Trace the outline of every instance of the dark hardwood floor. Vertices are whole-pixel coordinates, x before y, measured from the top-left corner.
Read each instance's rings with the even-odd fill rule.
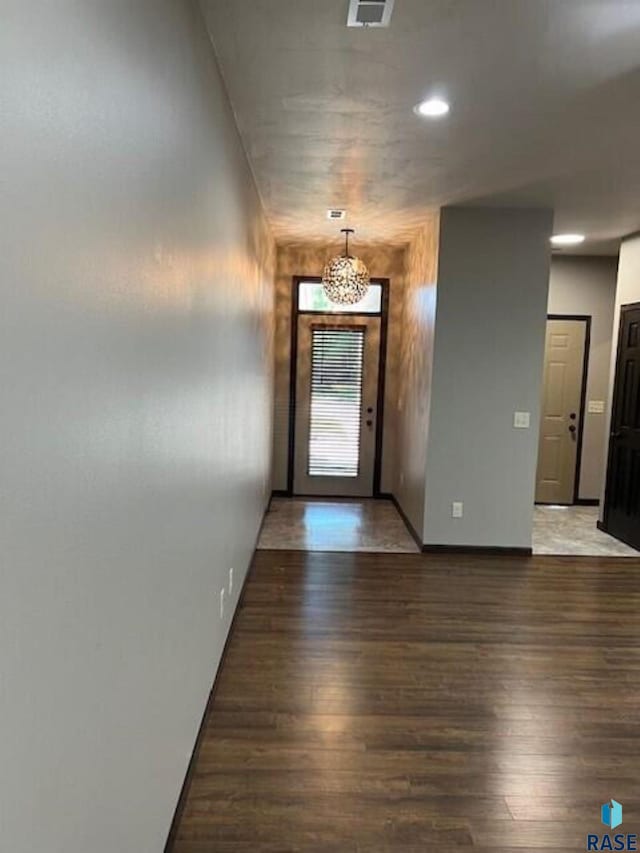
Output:
[[[624,805],[624,825],[615,831],[640,832],[640,561],[635,559],[535,558],[317,553],[258,551],[218,680],[173,847],[174,853],[216,853],[224,851],[397,851],[403,853],[418,851],[584,851],[587,833],[601,833],[600,805],[613,797]]]

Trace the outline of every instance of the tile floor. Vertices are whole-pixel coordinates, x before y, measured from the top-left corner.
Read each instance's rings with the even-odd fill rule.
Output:
[[[640,557],[640,553],[598,529],[596,525],[599,513],[599,508],[582,506],[560,507],[536,506],[534,513],[533,550],[534,554],[586,556],[607,556]]]
[[[348,500],[314,500],[294,498],[273,498],[258,544],[259,549],[322,551],[343,551],[416,553],[418,549],[392,502],[385,500],[362,499]]]
[[[385,500],[359,499],[331,500],[323,499],[273,498],[257,547],[263,550],[350,551],[400,553],[417,553],[417,547],[393,504]],[[640,553],[597,529],[598,508],[594,507],[535,507],[534,515],[533,554],[588,556],[609,556],[640,557]]]

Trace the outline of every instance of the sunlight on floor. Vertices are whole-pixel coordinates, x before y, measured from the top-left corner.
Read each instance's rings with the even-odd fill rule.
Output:
[[[416,553],[418,549],[393,504],[386,500],[361,499],[349,500],[319,500],[292,498],[273,498],[258,544],[258,549],[281,549],[294,550]]]

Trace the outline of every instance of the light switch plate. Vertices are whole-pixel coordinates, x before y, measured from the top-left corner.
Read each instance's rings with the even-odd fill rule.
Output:
[[[454,501],[452,504],[452,518],[463,518],[463,502],[459,501]]]
[[[605,402],[597,400],[590,400],[588,403],[588,412],[591,414],[603,414],[605,410]]]
[[[530,428],[530,412],[520,412],[516,411],[514,414],[514,420],[513,424],[514,428],[526,429]]]

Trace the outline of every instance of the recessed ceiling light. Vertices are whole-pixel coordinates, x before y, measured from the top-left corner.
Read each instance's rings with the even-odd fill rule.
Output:
[[[570,233],[568,234],[559,234],[551,236],[551,244],[558,246],[572,246],[580,244],[586,239],[584,234]]]
[[[449,104],[445,101],[439,98],[430,98],[415,106],[414,111],[417,115],[425,117],[434,118],[441,117],[445,115],[449,112],[450,108]]]

